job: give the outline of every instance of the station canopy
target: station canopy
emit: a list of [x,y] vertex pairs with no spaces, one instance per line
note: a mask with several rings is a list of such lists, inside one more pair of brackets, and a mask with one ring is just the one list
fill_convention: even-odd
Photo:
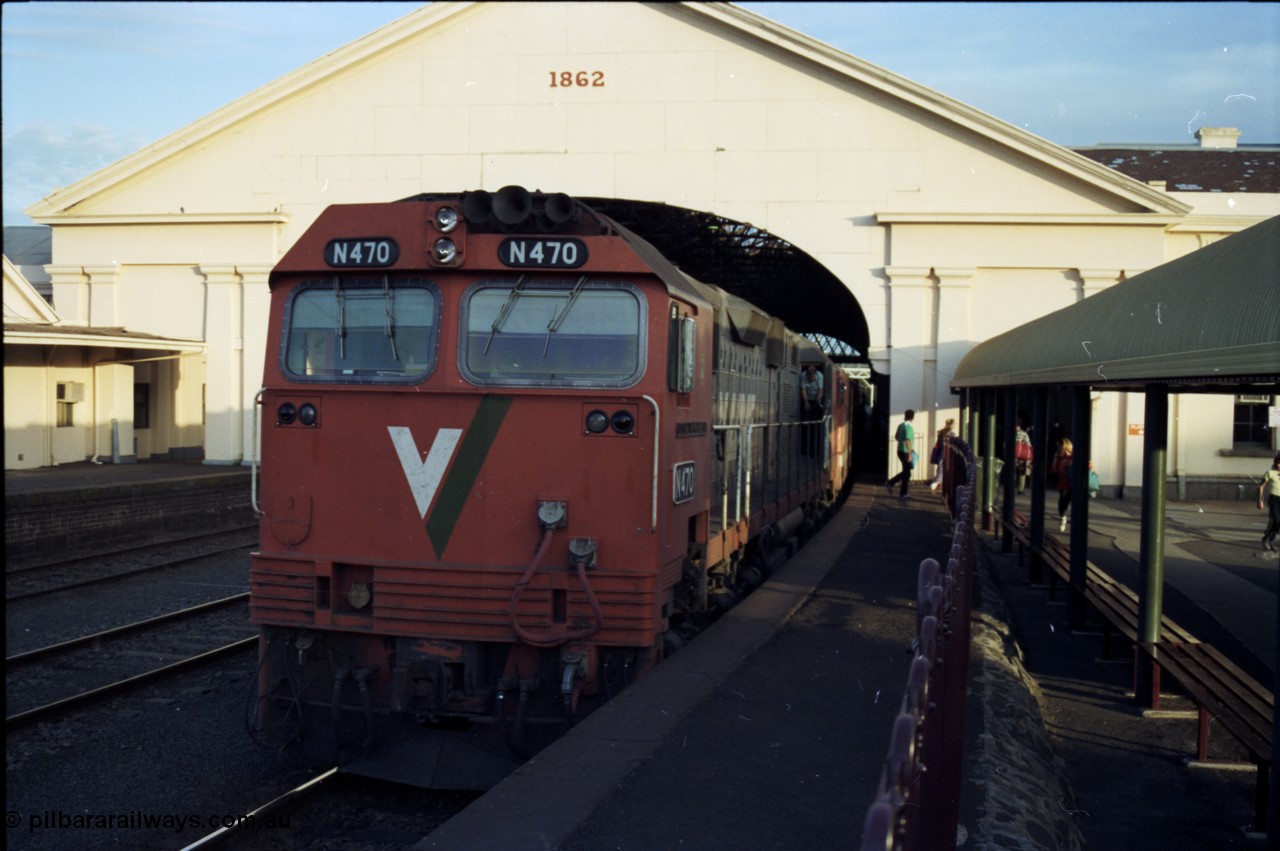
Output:
[[1149,385],[1166,385],[1170,392],[1271,393],[1280,381],[1280,217],[1274,217],[1047,315],[979,344],[960,361],[951,384],[957,388],[1005,387],[1039,385],[1086,385],[1099,390],[1140,390]]
[[848,288],[814,258],[787,241],[754,226],[708,213],[659,203],[592,197],[578,199],[649,242],[675,266],[700,282],[715,285],[742,298],[813,340],[834,360],[853,363],[866,362],[870,336],[861,307]]

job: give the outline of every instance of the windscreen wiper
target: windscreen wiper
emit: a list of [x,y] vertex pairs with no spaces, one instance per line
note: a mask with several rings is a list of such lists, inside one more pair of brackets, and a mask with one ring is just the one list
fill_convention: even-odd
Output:
[[344,362],[346,358],[345,349],[345,342],[347,331],[345,325],[345,306],[344,295],[340,285],[339,277],[335,275],[333,279],[335,299],[337,308],[337,323],[336,332],[339,343],[339,360]]
[[383,279],[384,305],[386,323],[385,327],[386,335],[389,339],[393,361],[399,361],[395,337],[394,298],[394,291],[390,288],[388,275],[384,274]]
[[547,336],[544,345],[543,357],[545,358],[549,349],[551,334],[557,332],[565,320],[578,299],[589,277],[588,275],[582,275],[571,292],[565,307],[551,320],[547,327]]
[[521,293],[529,275],[525,274],[519,277],[515,285],[504,302],[497,316],[491,326],[491,331],[482,354],[487,355],[494,337],[502,328]]

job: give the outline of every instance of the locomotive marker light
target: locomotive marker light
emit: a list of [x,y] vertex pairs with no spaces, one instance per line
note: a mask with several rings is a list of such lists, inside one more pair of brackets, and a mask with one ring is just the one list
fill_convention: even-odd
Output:
[[457,259],[458,253],[457,246],[453,239],[442,237],[436,241],[433,247],[433,253],[436,261],[445,264],[451,263]]
[[614,413],[610,421],[613,430],[619,434],[626,435],[632,434],[634,429],[634,417],[629,411],[623,410],[619,410]]
[[277,413],[277,424],[290,425],[297,419],[297,408],[290,402],[284,402],[279,407]]
[[318,420],[318,412],[316,407],[310,403],[304,403],[300,408],[298,414],[298,419],[301,424],[305,426],[312,427],[316,425]]
[[585,427],[587,432],[593,434],[601,434],[609,428],[610,422],[609,416],[604,411],[596,409],[587,414]]
[[444,233],[449,233],[455,229],[459,220],[458,212],[454,208],[445,206],[438,208],[435,214],[434,221],[437,228]]

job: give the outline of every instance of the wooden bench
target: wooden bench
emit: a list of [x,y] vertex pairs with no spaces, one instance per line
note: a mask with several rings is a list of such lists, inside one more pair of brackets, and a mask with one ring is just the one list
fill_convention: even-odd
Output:
[[1210,723],[1215,721],[1227,729],[1246,749],[1257,768],[1254,826],[1259,832],[1266,829],[1273,728],[1275,707],[1274,695],[1210,645],[1193,641],[1162,642],[1158,644],[1142,643],[1141,648],[1153,661],[1152,708],[1159,709],[1162,671],[1174,678],[1198,708],[1197,760],[1208,764]]
[[[1111,631],[1116,629],[1133,643],[1138,643],[1141,613],[1140,599],[1136,593],[1126,585],[1116,580],[1091,562],[1086,562],[1085,588],[1078,590],[1103,619],[1103,656],[1109,656]],[[1046,534],[1043,549],[1037,553],[1050,570],[1050,592],[1052,600],[1056,579],[1071,587],[1069,547],[1056,538]],[[1160,641],[1195,642],[1196,638],[1166,615],[1161,614]],[[1016,541],[1028,551],[1034,552],[1030,542],[1029,524],[1021,512],[1015,512],[1013,526],[1009,529]]]
[[[1069,547],[1049,534],[1039,555],[1050,570],[1051,594],[1055,578],[1083,594],[1084,598],[1104,618],[1104,656],[1110,628],[1117,629],[1134,643],[1135,662],[1140,651],[1153,660],[1152,709],[1159,709],[1161,670],[1177,681],[1198,708],[1197,761],[1208,762],[1209,724],[1216,719],[1242,743],[1257,766],[1254,827],[1265,831],[1269,793],[1274,696],[1209,644],[1205,644],[1162,613],[1159,644],[1139,642],[1140,602],[1136,593],[1091,563],[1087,564],[1084,590],[1071,585]],[[1010,533],[1026,551],[1033,552],[1028,521],[1016,511]]]

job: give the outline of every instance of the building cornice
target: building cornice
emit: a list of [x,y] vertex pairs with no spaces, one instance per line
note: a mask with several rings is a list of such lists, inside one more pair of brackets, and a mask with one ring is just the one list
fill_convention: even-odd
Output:
[[1185,221],[1183,215],[1164,213],[1070,214],[1039,214],[1035,213],[1015,214],[993,213],[898,213],[889,212],[875,214],[877,224],[1017,225],[1084,225],[1170,227]]
[[198,341],[182,340],[150,337],[122,336],[84,331],[71,326],[37,326],[39,330],[20,330],[7,326],[3,332],[4,344],[105,347],[197,353],[206,350],[206,344]]
[[32,217],[38,224],[63,226],[136,226],[214,224],[283,224],[289,221],[289,214],[278,212],[234,212],[230,213],[213,213],[117,214],[76,216],[64,213],[59,213]]

